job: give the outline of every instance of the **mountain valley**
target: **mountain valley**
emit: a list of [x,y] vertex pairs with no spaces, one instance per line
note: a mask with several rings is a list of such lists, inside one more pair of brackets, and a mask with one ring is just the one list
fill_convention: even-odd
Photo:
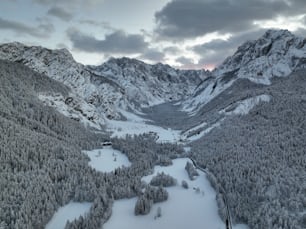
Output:
[[[73,201],[91,203],[87,214],[68,222],[64,228],[100,228],[112,221],[112,206],[117,206],[118,201],[135,198],[143,202],[143,212],[149,206],[156,206],[155,199],[150,199],[156,190],[164,194],[168,189],[161,186],[155,190],[149,182],[144,182],[143,178],[153,173],[155,166],[168,166],[183,158],[194,161],[199,168],[205,170],[205,176],[216,193],[213,197],[220,220],[218,225],[227,228],[284,228],[301,229],[306,227],[306,147],[305,143],[306,133],[306,38],[299,37],[286,30],[269,30],[258,39],[243,43],[235,53],[212,71],[204,70],[183,70],[159,63],[152,65],[130,58],[112,58],[98,66],[87,66],[76,62],[66,49],[51,50],[38,46],[27,46],[20,43],[9,43],[0,45],[0,72],[1,82],[0,111],[1,165],[0,228],[44,228],[57,210]],[[90,157],[82,152],[110,147],[127,156],[129,163],[106,172],[96,170],[87,164],[100,154]],[[108,162],[117,160],[117,156],[113,153]],[[150,196],[149,202],[144,198]]]

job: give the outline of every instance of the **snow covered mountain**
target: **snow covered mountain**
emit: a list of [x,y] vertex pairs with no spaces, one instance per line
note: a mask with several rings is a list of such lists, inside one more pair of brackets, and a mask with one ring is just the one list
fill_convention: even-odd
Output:
[[194,115],[209,102],[231,86],[238,79],[246,78],[258,84],[270,85],[270,79],[275,76],[279,77],[287,76],[294,71],[306,67],[306,39],[297,37],[286,30],[268,30],[263,36],[256,40],[247,42],[240,46],[234,55],[228,58],[217,68],[212,72],[201,70],[179,70],[163,64],[149,65],[135,59],[123,58],[117,59],[113,58],[99,66],[86,66],[76,62],[66,49],[52,50],[36,46],[29,47],[19,43],[4,44],[0,46],[0,58],[21,63],[40,73],[44,74],[51,78],[63,83],[71,89],[69,96],[45,94],[38,96],[44,103],[57,108],[60,112],[73,119],[79,120],[87,125],[98,128],[106,124],[108,119],[121,119],[126,116],[125,111],[139,112],[142,108],[172,101],[181,101],[182,110]]
[[194,114],[202,107],[226,89],[230,87],[237,79],[247,78],[253,82],[266,85],[270,84],[270,79],[274,77],[282,77],[287,76],[293,72],[300,69],[306,68],[306,38],[297,37],[287,30],[268,30],[263,36],[256,40],[246,42],[238,48],[234,55],[229,57],[218,67],[211,73],[212,76],[205,79],[197,88],[192,96],[183,102],[184,110]]
[[[4,140],[0,148],[5,174],[1,178],[6,190],[1,199],[5,206],[13,206],[4,209],[0,225],[28,225],[32,228],[42,228],[58,207],[71,200],[71,193],[75,193],[77,201],[83,201],[87,195],[95,204],[88,216],[72,223],[70,227],[97,223],[99,228],[102,219],[109,218],[113,199],[129,198],[140,194],[143,186],[140,177],[152,170],[152,165],[168,163],[170,159],[184,152],[180,145],[158,144],[154,142],[172,142],[184,144],[197,164],[208,169],[212,175],[210,182],[217,192],[218,200],[222,200],[224,195],[229,208],[225,208],[223,200],[218,202],[220,213],[224,218],[224,209],[229,211],[234,223],[243,222],[254,228],[305,228],[306,222],[305,176],[306,98],[306,39],[297,37],[287,31],[268,30],[259,40],[249,41],[239,47],[235,54],[227,59],[212,72],[188,70],[177,70],[163,64],[149,65],[137,60],[125,58],[113,59],[99,66],[85,66],[76,62],[67,50],[50,50],[40,47],[28,47],[20,43],[0,44],[0,58],[10,61],[0,61],[1,88],[0,93],[0,138]],[[100,146],[109,136],[96,136],[99,132],[89,131],[70,118],[99,129],[104,124],[120,138],[112,140],[113,145],[130,157],[133,165],[113,173],[97,173],[88,168],[88,159],[78,151],[80,147]],[[124,140],[119,139],[127,134],[135,134],[150,133],[150,134]],[[129,112],[143,111],[146,120]],[[49,107],[53,107],[71,119],[62,116]],[[209,193],[199,195],[201,199],[208,198]],[[147,107],[152,105],[170,101],[176,102]],[[113,119],[121,119],[123,115],[127,121]],[[48,107],[43,106],[37,97]],[[195,192],[190,187],[193,197]]]
[[118,119],[122,118],[121,109],[136,111],[142,107],[148,106],[169,101],[182,99],[191,94],[195,88],[209,72],[204,71],[186,70],[177,70],[163,64],[149,65],[137,60],[125,58],[119,59],[111,59],[100,66],[85,66],[75,61],[72,56],[66,49],[52,50],[37,46],[28,47],[20,43],[9,43],[0,46],[0,59],[8,60],[21,63],[40,73],[44,74],[51,78],[63,83],[72,89],[68,99],[59,95],[40,95],[39,98],[43,100],[47,105],[56,107],[62,113],[72,118],[97,128],[105,123],[106,119]]
[[[8,43],[0,46],[0,58],[21,63],[40,73],[65,84],[71,89],[71,94],[66,98],[56,95],[43,95],[39,97],[48,105],[53,104],[63,113],[68,116],[81,121],[86,121],[87,124],[97,127],[105,123],[105,117],[114,118],[120,118],[114,107],[114,102],[118,102],[123,99],[119,88],[111,85],[111,82],[101,83],[93,83],[95,76],[88,71],[85,66],[74,61],[73,57],[66,49],[52,50],[36,46],[28,47],[20,43]],[[104,80],[101,76],[100,81]],[[105,92],[102,94],[99,92],[101,91]],[[58,105],[61,104],[61,109]]]
[[210,72],[203,70],[180,70],[172,68],[168,65],[164,65],[160,63],[155,65],[149,65],[135,59],[123,58],[117,59],[113,58],[99,66],[91,66],[90,69],[98,75],[102,75],[112,80],[123,87],[129,101],[133,101],[134,103],[138,103],[142,106],[150,106],[170,101],[180,100],[186,98],[191,95],[195,88]]

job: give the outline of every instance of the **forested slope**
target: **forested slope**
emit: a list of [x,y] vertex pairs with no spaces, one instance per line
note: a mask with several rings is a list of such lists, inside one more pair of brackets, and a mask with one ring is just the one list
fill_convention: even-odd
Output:
[[[216,128],[201,139],[192,144],[193,157],[203,166],[208,168],[216,176],[218,181],[224,189],[227,196],[231,212],[235,221],[247,223],[252,228],[291,228],[297,229],[306,227],[306,149],[306,95],[305,91],[306,81],[306,71],[297,71],[287,78],[274,79],[272,85],[263,87],[254,87],[254,93],[270,95],[270,102],[261,103],[254,108],[247,115],[231,115],[227,117],[220,127]],[[238,82],[224,93],[223,97],[233,92],[241,91],[239,97],[246,96],[251,92],[237,89],[246,83]],[[217,104],[223,104],[216,99],[210,102],[214,108],[218,108]]]
[[114,140],[114,147],[122,150],[130,159],[132,166],[120,169],[110,173],[104,173],[98,172],[88,166],[88,158],[80,149],[92,149],[98,146],[109,137],[100,134],[89,132],[77,122],[69,119],[60,114],[53,109],[45,106],[38,100],[37,94],[41,92],[59,93],[64,96],[68,94],[68,89],[45,76],[36,73],[21,64],[0,61],[0,160],[0,227],[7,228],[43,228],[58,208],[66,204],[70,201],[87,201],[93,203],[88,215],[68,224],[66,228],[99,228],[110,215],[113,199],[135,196],[141,192],[141,176],[148,173],[159,160],[176,154],[180,149],[176,146],[167,144],[161,145],[156,144],[153,136],[130,137],[125,140]]

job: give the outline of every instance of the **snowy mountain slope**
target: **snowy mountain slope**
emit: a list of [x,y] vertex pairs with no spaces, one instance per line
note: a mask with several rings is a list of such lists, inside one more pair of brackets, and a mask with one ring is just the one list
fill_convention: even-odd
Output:
[[289,75],[292,71],[297,70],[302,68],[306,68],[306,38],[297,37],[287,30],[268,30],[263,36],[256,40],[247,42],[240,46],[236,52],[232,57],[227,58],[219,68],[217,68],[215,74],[220,75],[233,71],[237,71],[236,75],[240,78],[247,78],[255,82],[266,84],[270,84],[270,79],[275,76],[280,77]]
[[196,86],[208,72],[204,71],[188,70],[178,70],[174,69],[169,66],[160,64],[154,65],[149,65],[137,60],[125,58],[119,59],[112,59],[100,66],[85,66],[76,62],[71,55],[66,49],[52,50],[37,46],[28,47],[20,43],[9,43],[0,46],[0,59],[8,60],[21,63],[40,73],[44,74],[51,78],[63,83],[72,89],[68,99],[73,101],[72,106],[69,108],[65,102],[67,98],[60,98],[56,95],[46,95],[40,96],[44,103],[53,106],[64,106],[65,108],[58,109],[63,113],[72,118],[81,120],[91,126],[99,127],[107,122],[107,119],[121,119],[122,117],[120,110],[131,110],[135,112],[140,111],[142,107],[148,106],[174,100],[178,100],[184,98],[192,93]]
[[105,76],[116,82],[124,88],[127,97],[129,101],[133,101],[140,104],[142,106],[149,106],[167,102],[170,101],[180,100],[186,98],[191,95],[195,88],[210,72],[203,70],[179,70],[163,64],[149,65],[135,59],[124,58],[117,59],[113,58],[99,66],[91,66],[90,69],[97,74]]
[[[240,115],[247,115],[251,110],[257,106],[262,104],[264,102],[270,102],[271,96],[266,94],[262,94],[258,95],[249,95],[244,98],[232,99],[236,97],[232,94],[232,98],[226,101],[225,104],[230,100],[235,100],[229,103],[225,108],[220,109],[219,107],[224,105],[224,103],[217,103],[215,107],[219,109],[211,110],[205,115],[209,115],[218,118],[212,122],[207,122],[202,120],[207,120],[200,116],[202,118],[196,117],[195,120],[198,118],[199,120],[196,125],[189,128],[182,132],[181,137],[185,142],[195,141],[202,138],[204,136],[217,127],[219,127],[227,118],[231,118],[231,116]],[[241,91],[240,95],[243,95],[245,92]]]
[[[98,126],[107,123],[108,128],[118,129],[116,135],[147,132],[160,133],[167,137],[167,141],[192,141],[192,154],[200,165],[206,166],[215,174],[227,193],[230,210],[235,221],[248,223],[253,228],[290,228],[305,228],[305,176],[305,135],[306,119],[305,70],[294,72],[290,77],[278,78],[289,75],[289,70],[294,71],[305,68],[305,39],[297,38],[286,31],[269,31],[257,41],[244,43],[232,57],[228,58],[220,67],[198,85],[193,85],[195,89],[192,93],[192,83],[198,80],[189,80],[186,92],[193,94],[183,104],[192,116],[188,116],[183,112],[171,113],[171,109],[165,109],[167,115],[154,112],[155,106],[143,109],[152,113],[149,117],[160,116],[154,125],[144,125],[143,120],[126,111],[170,100],[169,94],[174,93],[173,99],[182,99],[184,95],[174,87],[170,88],[172,84],[179,88],[184,82],[171,77],[182,72],[163,65],[146,65],[134,60],[114,59],[114,66],[102,68],[88,67],[76,63],[68,52],[64,50],[51,51],[36,47],[24,47],[20,44],[4,45],[0,46],[0,58],[8,59],[22,63],[69,86],[71,91],[57,82],[64,89],[60,90],[34,91],[30,101],[37,95],[46,105],[54,107],[67,116],[92,126]],[[51,128],[55,126],[62,136],[62,123],[76,123],[60,116],[60,122],[49,117],[48,112],[51,108],[46,109],[35,102],[35,110],[31,111],[33,104],[29,102],[27,112],[18,111],[18,116],[24,113],[43,122]],[[151,150],[143,150],[144,154],[137,151],[144,139],[141,139],[134,144],[124,143],[124,147],[131,147],[132,151],[137,153],[134,158],[140,159],[139,164],[151,159]],[[1,85],[5,89],[0,91],[12,95],[11,106],[18,106],[23,111],[24,107],[21,99],[24,95],[7,87],[4,80]],[[10,118],[14,116],[6,112],[8,102],[4,100],[2,95],[0,102],[4,102],[0,114]],[[167,127],[171,126],[166,122],[172,122],[178,131],[171,133],[171,129],[162,129],[156,125]],[[108,114],[114,117],[126,116],[127,121],[107,120]],[[42,145],[34,139],[31,152],[39,152],[34,147]],[[28,201],[29,206],[38,206],[31,200],[37,200],[36,195]],[[71,131],[69,136],[76,141],[75,131]],[[11,157],[11,152],[7,150],[5,159]],[[266,59],[271,59],[273,65],[267,65]],[[63,185],[77,182],[71,179],[71,183],[63,181]],[[19,77],[26,78],[27,74],[18,74]],[[78,164],[78,156],[71,164]],[[50,184],[48,176],[42,180]],[[24,125],[24,119],[15,119]],[[19,189],[11,187],[12,194]],[[186,75],[193,75],[192,71],[186,71]],[[3,126],[3,133],[10,129]],[[4,143],[13,142],[9,137]],[[150,89],[157,87],[158,93]],[[37,221],[35,213],[32,220]],[[258,45],[259,54],[255,54]],[[37,126],[33,125],[33,130],[37,130]],[[21,165],[28,165],[20,160]],[[42,79],[52,80],[44,76]],[[133,90],[125,90],[133,86]],[[102,193],[94,189],[94,193]],[[179,130],[185,130],[181,135]],[[13,216],[15,211],[9,211]],[[10,69],[14,69],[15,62]],[[92,176],[85,175],[93,180]],[[42,181],[38,180],[35,186]]]
[[67,97],[65,97],[61,94],[39,93],[38,98],[44,103],[42,104],[55,108],[59,112],[67,117],[80,122],[86,126],[92,127],[96,129],[100,129],[102,125],[105,125],[105,120],[97,112],[95,108],[92,104],[86,103],[82,100],[78,99],[71,94]]
[[305,143],[306,109],[305,91],[306,81],[306,69],[294,72],[287,77],[271,79],[271,85],[257,84],[246,79],[238,80],[229,88],[209,102],[201,110],[202,120],[208,123],[204,128],[209,127],[213,121],[222,115],[226,118],[221,124],[219,128],[215,128],[204,136],[191,144],[196,161],[205,166],[213,172],[226,191],[233,221],[246,223],[252,228],[305,228],[305,209],[306,205],[305,198],[306,185],[305,181],[306,173],[305,169],[306,161]]
[[[8,44],[4,44],[0,46],[0,59],[4,59],[16,62],[19,62],[29,67],[37,72],[41,73],[66,85],[71,89],[71,99],[81,104],[83,104],[82,107],[86,107],[94,105],[95,109],[95,112],[100,114],[97,119],[89,120],[94,125],[103,124],[102,120],[106,117],[111,118],[120,118],[120,116],[116,110],[115,104],[119,104],[122,99],[123,101],[122,94],[119,88],[112,85],[108,82],[100,83],[102,84],[92,82],[94,77],[89,71],[87,71],[85,66],[74,61],[73,57],[66,49],[52,50],[36,46],[28,47],[20,43],[10,43]],[[83,114],[88,117],[91,117],[92,111],[82,110]]]
[[267,85],[271,83],[270,79],[274,77],[284,77],[297,70],[306,68],[306,38],[297,37],[288,31],[286,30],[268,30],[263,36],[256,40],[247,42],[240,46],[233,56],[229,57],[218,67],[212,72],[212,77],[208,78],[199,85],[192,96],[183,102],[183,110],[190,112],[196,112],[208,102],[217,96],[223,91],[228,88],[238,79],[245,78],[257,83]]
[[[99,66],[85,66],[76,62],[68,51],[64,49],[58,50],[51,50],[40,47],[28,47],[19,43],[4,44],[0,46],[0,58],[21,63],[66,85],[72,90],[69,96],[60,98],[56,95],[41,95],[40,98],[49,106],[61,107],[60,111],[70,117],[96,127],[109,123],[107,119],[115,119],[119,120],[124,117],[123,110],[137,113],[145,107],[178,100],[182,107],[183,111],[188,112],[190,116],[195,116],[207,104],[233,85],[239,79],[247,79],[257,84],[268,85],[273,76],[286,76],[293,71],[306,67],[306,39],[297,37],[285,30],[275,31],[269,30],[259,39],[247,42],[240,46],[234,55],[228,58],[216,69],[212,73],[204,70],[178,70],[164,64],[149,65],[135,59],[123,58],[117,59],[113,58]],[[70,102],[66,103],[68,97]]]

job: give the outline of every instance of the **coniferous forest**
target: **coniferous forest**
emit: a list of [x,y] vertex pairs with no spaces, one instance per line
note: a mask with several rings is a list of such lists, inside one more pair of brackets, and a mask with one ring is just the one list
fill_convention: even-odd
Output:
[[[264,103],[252,109],[249,114],[230,117],[217,128],[208,134],[204,138],[193,143],[192,148],[193,157],[201,166],[209,169],[214,175],[216,179],[213,183],[220,183],[214,188],[222,187],[221,192],[226,195],[233,219],[237,222],[246,222],[252,228],[258,229],[263,228],[306,228],[306,222],[306,149],[306,99],[305,88],[306,82],[305,71],[299,71],[284,79],[275,79],[271,86],[261,87],[259,89],[253,88],[253,92],[259,91],[271,96],[272,100],[268,103]],[[238,84],[233,86],[243,92],[246,83]]]
[[0,196],[0,224],[2,228],[43,228],[51,218],[57,209],[71,201],[83,202],[84,201],[93,202],[89,214],[67,224],[65,228],[98,228],[110,217],[113,200],[141,195],[144,185],[140,179],[144,174],[149,174],[155,164],[159,164],[159,158],[172,158],[183,152],[181,147],[170,144],[157,144],[153,135],[144,135],[126,138],[126,140],[112,139],[113,147],[120,150],[127,155],[133,166],[126,168],[120,168],[111,173],[104,173],[98,172],[88,166],[89,158],[80,151],[101,147],[103,142],[110,141],[108,135],[94,133],[86,129],[77,122],[69,119],[60,114],[53,109],[42,105],[35,95],[42,92],[60,93],[64,95],[69,93],[68,89],[60,84],[42,75],[36,73],[20,64],[0,60],[1,93],[0,98],[0,137],[1,141],[0,150],[0,185],[1,189]]
[[[58,94],[67,97],[71,89],[18,63],[0,60],[0,140],[0,188],[0,228],[44,228],[57,210],[71,201],[93,203],[88,214],[68,223],[65,228],[99,228],[111,217],[113,201],[124,198],[139,197],[135,206],[135,215],[147,214],[154,203],[166,201],[169,197],[164,187],[177,185],[177,181],[166,174],[159,174],[148,184],[141,181],[142,177],[152,173],[154,165],[170,165],[173,158],[187,156],[181,144],[157,143],[156,135],[146,134],[135,136],[128,136],[124,139],[118,138],[110,138],[107,132],[97,132],[85,127],[77,121],[67,118],[52,108],[43,105],[37,96],[42,93]],[[212,123],[222,119],[225,115],[217,112],[244,98],[264,94],[270,96],[271,101],[256,106],[247,114],[229,116],[205,136],[190,144],[191,150],[189,156],[199,165],[209,171],[207,176],[217,193],[217,201],[220,208],[219,214],[224,220],[224,196],[234,223],[245,223],[251,228],[287,228],[298,229],[306,227],[306,176],[305,171],[306,165],[305,144],[306,114],[305,71],[297,71],[287,78],[273,79],[273,84],[266,86],[256,86],[244,80],[235,82],[231,90],[236,89],[235,92],[226,91],[217,98],[210,101],[202,111],[202,115],[195,116],[190,123],[195,123],[202,119]],[[112,141],[112,147],[126,155],[132,164],[128,167],[119,168],[109,173],[98,172],[88,165],[89,159],[82,151],[102,147],[104,141]],[[197,172],[191,163],[187,163],[185,168],[191,180],[198,176]],[[224,98],[231,92],[231,99],[225,102]],[[182,182],[182,186],[188,190],[188,182]]]

